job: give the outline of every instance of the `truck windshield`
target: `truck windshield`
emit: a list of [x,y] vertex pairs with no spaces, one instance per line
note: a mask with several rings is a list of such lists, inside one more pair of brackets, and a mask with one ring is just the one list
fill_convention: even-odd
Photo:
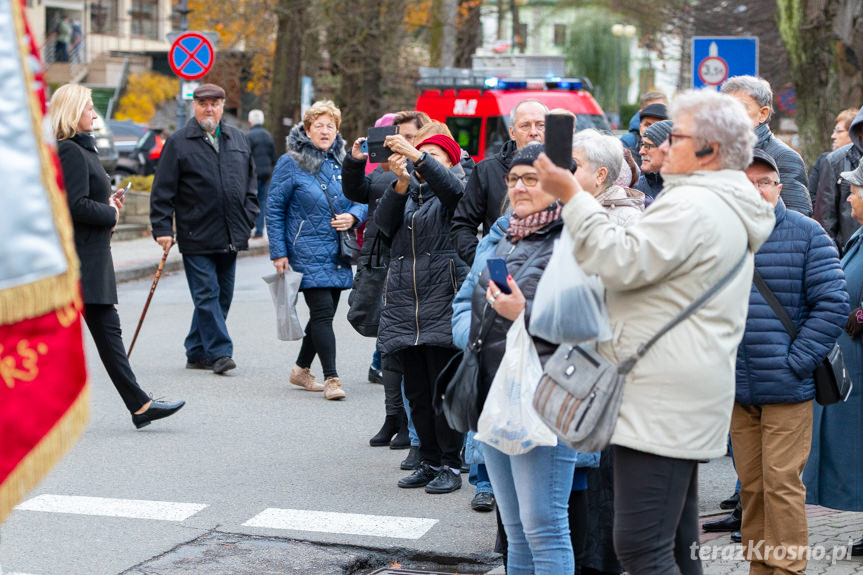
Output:
[[446,124],[458,145],[472,156],[477,156],[479,152],[480,134],[481,130],[482,118],[476,117],[447,117]]

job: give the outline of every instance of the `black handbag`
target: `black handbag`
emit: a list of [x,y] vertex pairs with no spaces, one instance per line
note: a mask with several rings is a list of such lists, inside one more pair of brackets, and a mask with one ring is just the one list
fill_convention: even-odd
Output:
[[387,247],[379,232],[375,237],[368,260],[359,264],[354,277],[353,288],[348,298],[349,308],[347,318],[352,327],[360,334],[366,337],[376,337],[384,300],[383,296],[386,286],[388,266],[382,254]]
[[[840,347],[837,342],[825,359],[820,362],[813,373],[815,385],[815,398],[818,403],[825,406],[846,400],[853,386],[845,366]],[[781,322],[793,341],[797,336],[797,330],[789,314],[778,300],[756,268],[754,272],[753,280],[756,287]]]
[[[356,230],[353,228],[347,231],[337,230],[338,238],[338,256],[340,261],[346,265],[355,265],[358,263],[361,249],[356,234]],[[337,213],[328,192],[326,184],[316,174],[316,178],[329,204],[334,217]]]

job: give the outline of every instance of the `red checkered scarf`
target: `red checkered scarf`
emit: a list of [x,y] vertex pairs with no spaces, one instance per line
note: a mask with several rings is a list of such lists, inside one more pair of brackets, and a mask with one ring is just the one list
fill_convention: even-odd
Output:
[[515,243],[541,229],[550,223],[560,219],[563,206],[560,202],[555,202],[544,209],[522,218],[517,217],[514,213],[510,216],[509,225],[506,237],[509,242]]

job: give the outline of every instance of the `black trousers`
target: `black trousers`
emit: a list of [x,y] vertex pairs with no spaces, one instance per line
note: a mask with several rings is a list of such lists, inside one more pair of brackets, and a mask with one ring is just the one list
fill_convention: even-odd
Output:
[[151,399],[139,386],[126,356],[126,352],[122,338],[119,316],[114,305],[104,304],[84,304],[84,319],[93,338],[101,360],[111,380],[129,411],[133,413],[145,405]]
[[697,461],[664,457],[614,445],[614,546],[621,564],[629,575],[702,575],[702,566],[698,557],[699,536],[697,490]]
[[310,318],[305,329],[305,333],[296,363],[300,368],[308,368],[317,354],[322,366],[324,378],[338,377],[336,366],[336,340],[333,328],[333,320],[338,304],[341,292],[340,288],[310,288],[302,291],[305,301],[309,308]]
[[412,420],[420,441],[420,456],[422,461],[434,466],[445,465],[458,470],[461,465],[461,451],[464,439],[463,434],[450,429],[443,413],[435,414],[432,403],[435,379],[453,356],[457,353],[456,349],[425,345],[407,347],[400,352],[404,378],[405,393],[410,405]]

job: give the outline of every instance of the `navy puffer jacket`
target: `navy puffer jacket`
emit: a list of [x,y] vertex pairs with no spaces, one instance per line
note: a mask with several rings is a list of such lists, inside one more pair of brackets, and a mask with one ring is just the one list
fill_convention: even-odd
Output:
[[420,184],[414,176],[405,195],[396,193],[393,184],[386,190],[375,212],[375,218],[379,231],[391,240],[391,255],[378,334],[379,351],[389,354],[411,346],[422,345],[453,347],[451,327],[452,307],[454,296],[467,275],[468,267],[458,256],[449,239],[451,220],[456,207],[463,194],[465,178],[463,167],[459,163],[449,170],[429,156],[416,170],[427,183]]
[[323,182],[337,213],[350,213],[356,217],[358,225],[365,221],[368,206],[352,202],[343,195],[341,187],[341,163],[345,155],[344,142],[339,134],[330,149],[325,153],[313,145],[301,125],[291,131],[288,144],[289,150],[277,162],[269,188],[266,216],[271,260],[287,256],[291,268],[304,274],[300,289],[331,287],[346,289],[352,287],[352,266],[344,265],[338,260],[338,233],[331,225],[333,214],[320,182]]
[[749,309],[744,335],[738,350],[736,368],[736,402],[745,405],[760,405],[801,402],[813,399],[815,395],[812,373],[833,347],[845,324],[849,310],[845,279],[834,243],[817,222],[796,212],[787,210],[781,199],[775,209],[776,222],[773,232],[755,255],[755,267],[791,317],[798,331],[798,337],[792,341],[779,319],[753,284],[749,299]]

